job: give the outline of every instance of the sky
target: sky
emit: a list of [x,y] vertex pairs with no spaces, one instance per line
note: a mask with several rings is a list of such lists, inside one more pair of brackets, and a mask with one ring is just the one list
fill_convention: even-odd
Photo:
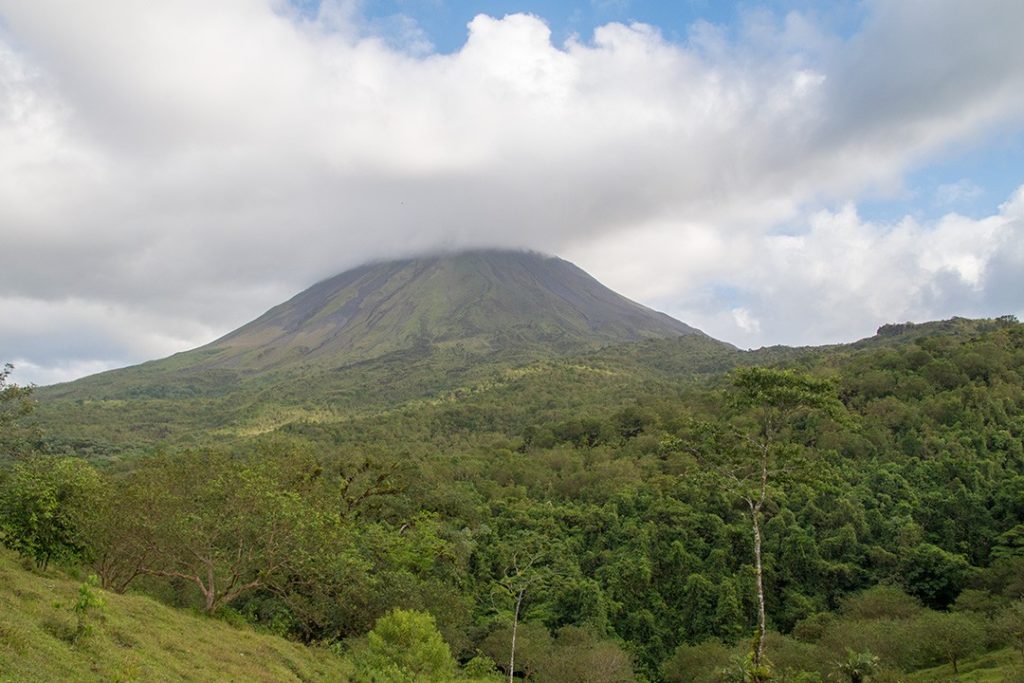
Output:
[[0,0],[0,235],[5,255],[0,273],[0,362],[15,363],[14,382],[48,384],[160,357],[210,342],[319,280],[362,263],[440,250],[487,247],[531,249],[566,257],[615,290],[743,348],[853,341],[890,322],[1024,314],[1024,3],[1015,0],[718,1],[643,2],[634,0],[467,2],[460,0],[177,0],[173,2]]

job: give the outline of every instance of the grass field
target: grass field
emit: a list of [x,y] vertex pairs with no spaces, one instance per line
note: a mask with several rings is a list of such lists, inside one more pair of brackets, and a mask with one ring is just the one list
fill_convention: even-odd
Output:
[[954,675],[951,664],[916,672],[905,677],[906,683],[935,683],[946,682],[979,683],[1024,683],[1024,661],[1019,653],[1011,649],[1003,649],[971,659],[959,664],[959,673]]
[[99,681],[109,682],[218,681],[348,681],[349,664],[327,650],[304,647],[289,641],[161,605],[154,600],[140,596],[118,595],[92,588],[104,604],[87,617],[90,633],[75,639],[77,618],[72,609],[82,584],[56,571],[38,572],[26,569],[15,555],[0,550],[0,683],[15,683]]

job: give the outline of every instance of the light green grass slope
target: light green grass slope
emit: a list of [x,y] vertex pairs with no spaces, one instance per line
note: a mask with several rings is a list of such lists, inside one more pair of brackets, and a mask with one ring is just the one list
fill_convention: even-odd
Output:
[[958,666],[959,673],[954,675],[951,664],[907,674],[905,679],[906,683],[1024,683],[1024,661],[1019,653],[1010,648],[988,653],[965,661]]
[[229,681],[348,681],[348,663],[326,650],[309,648],[278,638],[167,607],[145,597],[111,594],[94,588],[105,604],[91,620],[92,632],[72,644],[76,618],[71,609],[81,584],[51,570],[42,575],[23,569],[15,555],[0,550],[0,683],[26,683],[96,681],[112,682]]

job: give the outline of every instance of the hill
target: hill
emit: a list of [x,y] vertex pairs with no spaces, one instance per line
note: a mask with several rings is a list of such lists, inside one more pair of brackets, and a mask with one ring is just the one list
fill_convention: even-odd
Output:
[[198,443],[266,433],[293,423],[341,423],[387,421],[389,414],[425,405],[480,414],[493,401],[502,421],[560,416],[567,410],[627,403],[655,396],[675,396],[739,366],[780,363],[833,365],[845,359],[884,350],[898,351],[929,337],[957,344],[1007,325],[1009,320],[952,320],[885,326],[876,335],[848,344],[799,348],[776,346],[745,352],[700,333],[588,348],[564,355],[514,352],[475,355],[462,348],[433,346],[403,350],[336,368],[300,365],[285,370],[254,373],[242,380],[230,370],[171,373],[165,365],[190,354],[86,378],[74,383],[37,389],[40,404],[35,416],[48,440],[47,450],[104,456],[147,447],[155,442]]
[[271,310],[254,321],[199,350],[203,367],[232,367],[261,371],[302,358],[305,363],[321,362],[335,365],[380,356],[400,349],[460,343],[474,349],[497,350],[537,345],[560,353],[594,345],[698,333],[694,328],[621,297],[566,260],[524,252],[479,251],[366,265],[321,282]]
[[72,610],[81,583],[52,571],[42,575],[22,569],[12,553],[0,550],[0,582],[5,588],[0,594],[0,682],[57,681],[76,682],[95,681],[348,681],[349,665],[327,650],[307,647],[279,638],[168,607],[148,597],[115,594],[94,589],[104,604],[90,619],[92,632],[73,643],[75,620]]

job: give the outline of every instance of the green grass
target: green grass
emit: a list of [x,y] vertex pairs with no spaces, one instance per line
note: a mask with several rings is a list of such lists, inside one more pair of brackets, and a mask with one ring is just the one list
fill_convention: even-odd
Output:
[[1019,653],[1008,648],[1002,650],[994,651],[960,663],[958,674],[954,674],[951,665],[945,665],[908,674],[905,678],[906,683],[930,683],[951,682],[974,683],[1018,683],[1024,680],[1024,661]]
[[152,682],[189,681],[348,681],[349,663],[326,650],[306,647],[286,640],[171,608],[146,597],[114,594],[95,589],[105,604],[91,620],[91,632],[74,642],[76,619],[71,609],[81,584],[56,571],[39,572],[25,569],[15,555],[0,550],[0,683],[30,683],[56,681]]

